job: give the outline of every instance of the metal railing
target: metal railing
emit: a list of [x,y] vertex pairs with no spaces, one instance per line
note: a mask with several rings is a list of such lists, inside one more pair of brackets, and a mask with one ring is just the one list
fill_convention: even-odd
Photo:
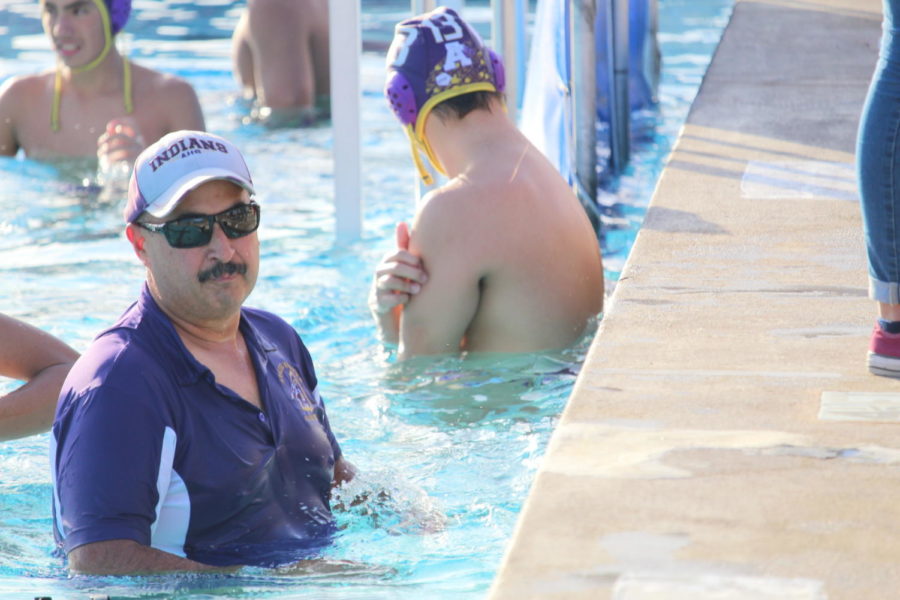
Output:
[[360,238],[362,227],[361,172],[360,94],[360,82],[359,71],[361,48],[360,0],[330,0],[329,7],[331,109],[333,136],[333,160],[336,244],[344,245]]

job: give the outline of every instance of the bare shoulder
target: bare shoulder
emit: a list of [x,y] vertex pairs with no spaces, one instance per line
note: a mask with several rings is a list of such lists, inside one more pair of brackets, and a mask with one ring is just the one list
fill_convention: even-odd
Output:
[[22,131],[34,129],[36,114],[49,115],[53,81],[53,73],[43,73],[15,76],[6,79],[0,87],[0,156],[14,156],[24,144],[21,138]]
[[465,244],[471,238],[477,238],[480,234],[480,216],[483,212],[486,195],[483,188],[463,182],[454,181],[427,194],[422,200],[413,223],[413,230],[417,233],[420,241],[432,245],[437,243],[446,244]]
[[196,91],[188,81],[175,75],[154,70],[135,64],[133,70],[135,99],[141,98],[141,108],[136,107],[144,116],[145,127],[150,127],[144,133],[146,138],[155,140],[169,132],[183,129],[205,130],[205,122],[202,109]]
[[158,71],[132,63],[135,90],[140,93],[153,98],[167,98],[170,103],[174,99],[186,98],[196,98],[196,93],[192,85],[182,78],[175,75]]
[[0,85],[0,101],[7,103],[15,103],[19,102],[32,101],[44,91],[52,82],[52,73],[41,73],[39,74],[33,74],[13,76],[9,78]]

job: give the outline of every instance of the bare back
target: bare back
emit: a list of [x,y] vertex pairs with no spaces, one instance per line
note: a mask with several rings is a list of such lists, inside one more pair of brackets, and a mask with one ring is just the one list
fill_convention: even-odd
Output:
[[603,310],[603,274],[598,241],[589,220],[569,187],[548,160],[516,131],[505,141],[482,147],[472,164],[478,165],[451,180],[447,185],[427,197],[414,222],[410,251],[421,256],[430,280],[404,308],[400,329],[401,353],[455,352],[459,350],[517,352],[566,347],[579,337],[589,319]]
[[330,88],[329,57],[329,12],[327,0],[250,0],[235,29],[232,39],[232,55],[235,74],[247,98],[257,98],[261,104],[272,109],[283,111],[290,109],[313,108],[318,97],[328,96]]

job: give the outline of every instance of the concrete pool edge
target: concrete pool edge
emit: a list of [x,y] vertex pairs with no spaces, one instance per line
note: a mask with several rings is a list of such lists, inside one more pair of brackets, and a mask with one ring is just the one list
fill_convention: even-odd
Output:
[[646,218],[520,516],[516,530],[489,595],[492,600],[539,598],[666,598],[798,598],[854,599],[881,597],[900,582],[892,561],[900,548],[891,526],[900,516],[897,506],[900,426],[890,415],[899,382],[868,375],[864,359],[875,307],[866,297],[866,265],[853,168],[856,125],[876,57],[881,21],[880,0],[739,0],[656,190]]

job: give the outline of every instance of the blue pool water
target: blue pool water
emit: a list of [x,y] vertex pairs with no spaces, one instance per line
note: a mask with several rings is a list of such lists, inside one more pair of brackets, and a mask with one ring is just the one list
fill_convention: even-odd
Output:
[[[261,277],[249,303],[283,315],[299,331],[315,359],[331,421],[347,456],[362,471],[353,491],[389,488],[392,501],[336,514],[342,531],[323,557],[331,568],[297,574],[250,569],[231,577],[68,578],[63,563],[52,555],[47,434],[0,444],[0,599],[43,595],[72,600],[100,592],[116,598],[287,598],[446,599],[482,598],[490,585],[552,429],[570,392],[592,335],[566,352],[480,358],[448,358],[400,363],[378,343],[364,302],[373,266],[391,246],[394,223],[412,215],[414,176],[405,139],[381,97],[383,55],[371,50],[361,59],[364,229],[360,241],[337,249],[333,240],[331,136],[328,127],[270,132],[245,123],[230,71],[228,36],[242,5],[213,0],[136,2],[125,45],[136,61],[186,77],[198,90],[210,130],[232,139],[245,151],[263,206]],[[73,193],[73,186],[95,177],[91,165],[45,165],[17,158],[0,160],[0,311],[47,329],[80,351],[135,298],[144,273],[123,238],[119,204]],[[598,197],[603,209],[603,248],[608,282],[617,280],[662,167],[730,13],[731,0],[659,0],[663,66],[660,109],[635,136],[633,161],[623,176],[607,183]],[[5,0],[0,7],[0,78],[46,68],[54,62],[37,20],[37,0]],[[388,41],[392,24],[407,14],[406,0],[363,0],[363,32],[370,48]],[[468,2],[466,14],[484,33],[490,12],[485,2]],[[0,380],[0,394],[14,388],[19,382]]]

